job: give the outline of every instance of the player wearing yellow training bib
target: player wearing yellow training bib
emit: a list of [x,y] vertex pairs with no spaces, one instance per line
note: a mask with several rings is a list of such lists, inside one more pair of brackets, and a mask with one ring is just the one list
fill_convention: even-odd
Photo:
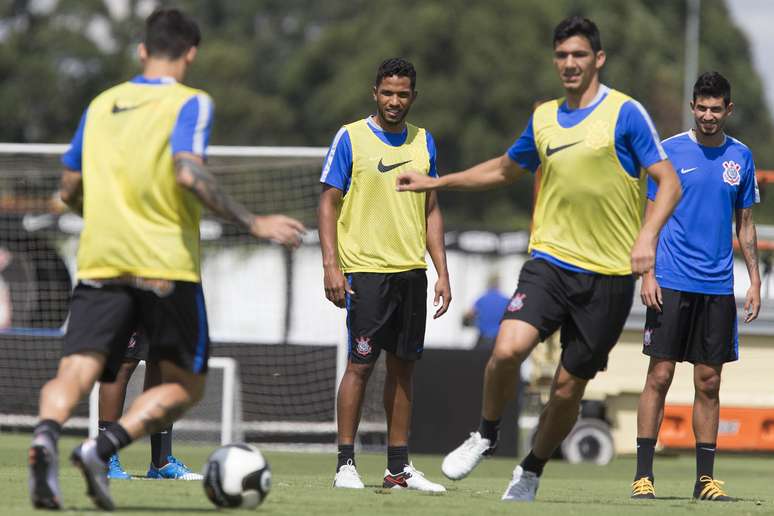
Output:
[[[588,19],[573,16],[561,22],[554,31],[554,63],[566,96],[538,106],[524,131],[505,155],[436,180],[410,173],[400,175],[397,188],[408,191],[428,191],[440,188],[480,189],[513,183],[526,171],[542,170],[530,241],[531,259],[523,265],[516,290],[505,311],[491,357],[485,371],[482,417],[479,429],[443,460],[442,471],[453,480],[466,477],[496,444],[500,419],[518,381],[519,365],[539,342],[561,328],[562,356],[552,384],[550,399],[541,416],[533,448],[516,470],[501,499],[508,501],[533,501],[544,465],[575,424],[586,383],[606,366],[608,354],[619,337],[633,301],[635,275],[652,269],[658,233],[680,197],[680,186],[647,113],[640,104],[623,94],[600,84],[599,73],[606,59],[596,25]],[[653,217],[640,229],[642,206],[639,193],[641,167],[660,184]]]
[[346,308],[350,350],[348,364],[338,392],[337,414],[339,454],[334,488],[364,488],[355,466],[354,443],[366,383],[381,351],[386,350],[387,374],[384,393],[387,410],[388,438],[388,464],[382,486],[444,492],[443,486],[429,481],[410,464],[407,449],[411,408],[411,387],[414,362],[421,357],[424,344],[427,286],[425,254],[429,252],[438,274],[434,302],[444,301],[433,317],[445,314],[451,299],[443,239],[443,223],[435,194],[400,194],[395,189],[396,176],[403,170],[414,169],[426,176],[435,176],[436,149],[432,137],[425,129],[406,123],[405,119],[416,96],[414,66],[402,59],[388,59],[378,68],[373,94],[377,109],[376,115],[343,126],[336,135],[325,160],[321,178],[323,189],[320,200],[319,225],[326,297],[337,306]]
[[161,382],[142,393],[120,420],[74,449],[70,458],[86,479],[89,496],[100,509],[111,510],[115,507],[108,488],[108,459],[143,434],[158,432],[174,422],[203,395],[209,350],[208,327],[203,293],[200,282],[199,231],[200,202],[224,218],[239,223],[256,237],[267,238],[289,245],[298,245],[303,226],[297,221],[281,216],[256,217],[224,193],[203,165],[212,117],[212,103],[205,93],[179,84],[196,55],[201,36],[196,22],[177,9],[157,9],[146,19],[146,35],[137,50],[144,69],[140,76],[105,91],[90,102],[64,160],[60,194],[63,201],[85,218],[77,260],[79,283],[74,287],[63,351],[56,377],[42,387],[39,420],[29,452],[29,484],[31,501],[36,508],[60,509],[63,503],[59,486],[57,444],[63,424],[98,379],[109,382],[115,380],[134,330],[140,329],[149,341],[148,360],[160,368]]

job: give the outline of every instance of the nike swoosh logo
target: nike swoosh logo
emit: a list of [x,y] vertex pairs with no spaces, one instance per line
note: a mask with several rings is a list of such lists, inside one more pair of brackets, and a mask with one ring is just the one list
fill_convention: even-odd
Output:
[[112,114],[117,114],[128,111],[136,109],[150,103],[150,101],[141,102],[137,104],[131,105],[120,105],[114,101],[111,111]]
[[384,173],[388,172],[394,169],[411,162],[412,160],[397,163],[390,165],[385,165],[381,158],[378,164],[377,168],[379,172]]
[[699,167],[692,167],[694,168],[684,169],[686,168],[681,168],[680,171],[681,174],[686,174],[693,171],[697,169]]
[[554,154],[560,151],[581,143],[584,140],[580,140],[569,144],[563,145],[557,147],[551,148],[550,143],[546,149],[546,157],[549,157]]

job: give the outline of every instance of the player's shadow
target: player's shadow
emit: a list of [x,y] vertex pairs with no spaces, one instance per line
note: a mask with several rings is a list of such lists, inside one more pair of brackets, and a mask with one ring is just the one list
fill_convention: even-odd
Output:
[[[212,513],[218,510],[216,507],[183,507],[179,506],[171,507],[154,507],[142,506],[118,505],[116,507],[116,511],[124,511],[165,513],[169,512],[190,514],[197,513]],[[93,507],[90,512],[105,512],[101,510]]]

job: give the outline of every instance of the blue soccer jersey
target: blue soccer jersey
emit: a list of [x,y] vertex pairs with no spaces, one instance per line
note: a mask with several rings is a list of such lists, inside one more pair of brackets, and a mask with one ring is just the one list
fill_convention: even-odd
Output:
[[[733,294],[733,256],[732,225],[735,211],[750,207],[759,201],[753,158],[750,149],[734,138],[726,136],[724,143],[718,147],[707,147],[699,144],[692,130],[664,140],[663,146],[680,179],[683,193],[682,199],[661,231],[656,255],[655,276],[660,286],[680,291],[720,295]],[[655,200],[657,184],[649,177],[648,184],[648,199]]]

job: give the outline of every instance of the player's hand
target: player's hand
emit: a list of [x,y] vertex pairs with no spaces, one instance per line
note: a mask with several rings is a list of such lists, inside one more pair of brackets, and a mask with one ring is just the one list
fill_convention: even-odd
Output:
[[640,276],[653,268],[655,261],[655,254],[657,239],[657,235],[651,235],[641,231],[635,242],[631,252],[631,261],[632,273],[636,276]]
[[757,318],[761,307],[760,285],[751,285],[747,291],[744,307],[745,313],[745,323],[749,323]]
[[396,190],[400,192],[405,191],[424,192],[435,189],[434,188],[436,180],[426,175],[420,174],[416,172],[405,172],[398,175],[396,181]]
[[435,293],[433,305],[436,306],[440,306],[436,311],[432,319],[437,319],[447,312],[449,306],[452,298],[448,276],[442,276],[444,277],[439,277],[435,285]]
[[641,296],[642,303],[646,306],[660,312],[662,311],[663,302],[661,289],[652,270],[642,275]]
[[300,245],[302,237],[306,230],[303,224],[299,221],[293,218],[283,215],[268,215],[266,216],[256,216],[253,221],[250,227],[250,233],[257,238],[265,239],[285,246],[291,248],[295,248]]
[[326,298],[339,308],[346,308],[346,294],[355,295],[355,293],[337,265],[324,266],[324,286]]

